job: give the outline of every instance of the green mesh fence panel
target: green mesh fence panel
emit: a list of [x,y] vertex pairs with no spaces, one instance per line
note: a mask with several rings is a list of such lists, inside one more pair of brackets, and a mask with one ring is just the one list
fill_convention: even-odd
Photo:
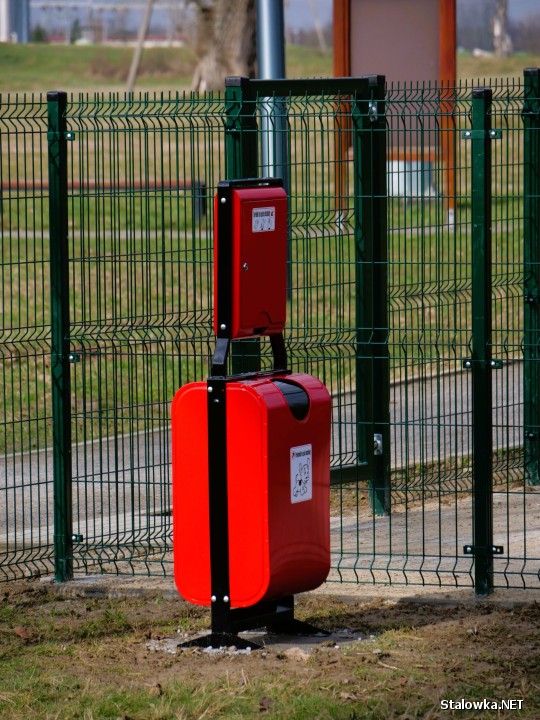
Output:
[[[472,201],[479,188],[472,155],[481,133],[472,112],[473,84],[445,87],[405,84],[381,89],[380,79],[301,81],[237,81],[222,95],[82,95],[68,98],[65,120],[67,129],[69,362],[72,483],[71,523],[74,573],[170,574],[172,569],[169,406],[175,391],[186,382],[207,378],[212,350],[213,195],[221,178],[282,175],[289,191],[289,286],[286,340],[291,369],[316,375],[327,384],[333,397],[331,522],[333,581],[474,586],[476,542],[481,509],[473,496],[482,481],[474,428],[486,427],[492,448],[486,461],[493,558],[487,564],[488,581],[499,587],[539,587],[540,550],[535,532],[539,484],[538,258],[540,136],[538,71],[530,71],[523,82],[491,82],[490,125],[496,132],[483,147],[491,159],[489,212],[491,216],[490,310],[491,407],[473,407],[473,367],[478,321],[472,314],[481,261],[472,246],[477,228]],[[2,208],[2,414],[0,421],[0,577],[53,572],[53,534],[51,335],[46,103],[40,98],[11,97],[0,103]],[[233,367],[272,366],[268,343],[235,343]]]
[[0,580],[46,572],[52,558],[52,477],[49,447],[51,442],[50,311],[47,166],[46,105],[40,96],[8,95],[2,97],[0,105],[0,241],[1,245],[0,314]]

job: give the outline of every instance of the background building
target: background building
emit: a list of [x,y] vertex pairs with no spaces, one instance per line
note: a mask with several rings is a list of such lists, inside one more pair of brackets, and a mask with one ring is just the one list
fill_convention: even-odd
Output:
[[28,42],[30,34],[30,0],[0,0],[0,42]]

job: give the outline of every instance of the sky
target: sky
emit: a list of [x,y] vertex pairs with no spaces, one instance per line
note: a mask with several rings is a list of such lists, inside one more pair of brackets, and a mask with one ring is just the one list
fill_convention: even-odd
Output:
[[[312,4],[311,0],[285,0],[285,21],[288,27],[295,29],[304,29],[308,27],[313,27],[313,13],[311,9]],[[315,5],[316,11],[323,26],[331,22],[332,18],[332,0],[315,0]]]
[[509,16],[513,19],[521,19],[521,18],[531,14],[540,12],[540,0],[509,0]]

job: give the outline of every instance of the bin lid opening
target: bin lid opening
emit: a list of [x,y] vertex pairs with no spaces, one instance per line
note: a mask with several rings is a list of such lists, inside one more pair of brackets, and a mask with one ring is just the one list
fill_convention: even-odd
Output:
[[298,420],[304,420],[308,415],[310,407],[310,402],[308,393],[299,385],[291,381],[280,379],[272,381],[283,395],[294,417]]

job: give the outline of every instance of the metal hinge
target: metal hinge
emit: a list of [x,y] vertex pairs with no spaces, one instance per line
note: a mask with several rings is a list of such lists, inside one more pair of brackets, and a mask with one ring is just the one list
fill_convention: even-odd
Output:
[[379,116],[377,102],[375,101],[371,101],[370,103],[369,101],[368,114],[369,118],[372,123],[376,122],[377,121]]
[[488,131],[482,130],[468,130],[462,131],[461,138],[467,140],[484,139],[488,138],[493,140],[502,138],[502,129],[492,129]]

